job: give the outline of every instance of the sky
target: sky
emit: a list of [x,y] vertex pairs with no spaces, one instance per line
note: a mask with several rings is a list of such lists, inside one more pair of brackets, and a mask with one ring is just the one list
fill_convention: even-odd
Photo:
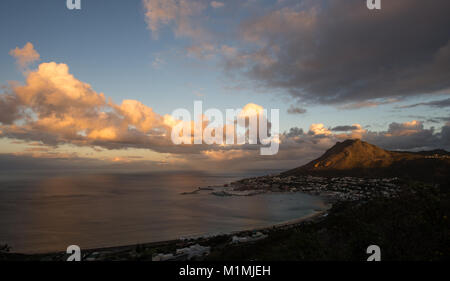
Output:
[[[445,0],[424,1],[414,0],[382,1],[382,10],[369,10],[363,0],[305,0],[301,1],[235,0],[221,1],[199,0],[81,0],[81,10],[68,10],[65,1],[4,0],[0,5],[0,167],[33,167],[33,163],[49,163],[49,167],[65,165],[99,166],[106,165],[130,169],[249,169],[293,168],[317,157],[336,142],[349,138],[360,138],[390,150],[450,149],[450,17],[450,3]],[[174,145],[168,136],[176,121],[171,113],[179,107],[192,111],[195,100],[203,101],[203,107],[222,110],[251,107],[280,110],[280,150],[276,155],[262,157],[258,149],[249,145]]]

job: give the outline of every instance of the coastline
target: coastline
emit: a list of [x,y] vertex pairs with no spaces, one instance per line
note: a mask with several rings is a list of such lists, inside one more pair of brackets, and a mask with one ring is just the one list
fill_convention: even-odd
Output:
[[[296,227],[306,222],[315,222],[327,216],[328,212],[337,201],[359,201],[364,198],[368,199],[379,194],[368,188],[375,180],[363,180],[349,177],[332,179],[333,184],[324,186],[324,181],[329,179],[318,177],[295,177],[291,176],[285,177],[278,175],[272,175],[253,178],[247,178],[227,184],[197,188],[194,192],[205,191],[212,191],[211,195],[215,195],[216,188],[222,191],[230,192],[230,196],[254,196],[267,193],[300,193],[317,196],[323,200],[324,210],[315,210],[311,213],[301,217],[265,226],[221,233],[208,233],[176,238],[176,239],[157,241],[153,242],[102,247],[98,248],[81,249],[82,255],[82,260],[93,261],[109,260],[138,259],[143,250],[147,259],[155,254],[170,253],[194,245],[206,245],[214,249],[218,242],[229,245],[233,237],[248,237],[247,241],[254,241],[252,236],[259,233],[266,237],[271,232],[280,231]],[[32,260],[66,260],[68,256],[65,252],[49,252],[47,253],[12,253],[7,255],[11,257],[15,256]],[[388,185],[388,195],[395,193],[398,189]],[[388,179],[387,184],[398,179]],[[180,194],[182,195],[192,194],[193,191]],[[360,188],[361,183],[365,184],[365,188]],[[260,189],[266,185],[272,187]]]
[[[185,261],[189,260],[200,261],[324,261],[328,260],[359,261],[366,260],[366,245],[384,245],[384,255],[386,260],[446,260],[449,253],[443,250],[442,245],[448,245],[448,228],[444,228],[448,221],[448,189],[441,186],[434,186],[423,183],[410,183],[398,197],[371,197],[366,200],[338,200],[331,204],[324,205],[329,209],[318,210],[300,218],[260,228],[256,228],[208,237],[200,237],[193,239],[180,239],[140,244],[82,250],[82,261]],[[67,253],[54,253],[29,255],[13,254],[0,254],[0,260],[9,261],[65,261],[68,257]],[[446,208],[442,210],[435,207],[443,202]],[[414,223],[399,223],[399,218]],[[391,228],[396,228],[398,233],[392,233]],[[430,238],[426,233],[437,233]],[[430,207],[436,211],[430,213]]]
[[[181,237],[177,239],[159,241],[144,243],[123,245],[97,248],[81,249],[82,255],[82,260],[89,261],[108,261],[110,257],[114,257],[128,255],[133,258],[140,248],[147,250],[165,248],[171,249],[188,247],[190,245],[197,244],[214,246],[216,240],[229,240],[234,236],[240,237],[249,235],[260,232],[265,233],[286,229],[298,226],[306,222],[314,222],[326,216],[333,205],[324,200],[326,208],[322,210],[316,210],[308,215],[266,226],[252,228],[216,234],[209,234]],[[12,259],[18,258],[31,260],[54,261],[62,261],[66,260],[68,255],[64,252],[34,253],[36,254],[18,253],[11,252],[7,254]]]

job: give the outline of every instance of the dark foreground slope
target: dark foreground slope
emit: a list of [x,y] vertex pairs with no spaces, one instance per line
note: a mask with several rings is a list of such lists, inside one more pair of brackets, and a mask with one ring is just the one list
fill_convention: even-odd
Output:
[[368,257],[366,250],[369,245],[378,245],[381,250],[381,260],[386,261],[390,260],[405,261],[427,261],[448,260],[450,256],[450,200],[448,189],[444,189],[418,184],[411,187],[397,198],[383,198],[375,199],[363,204],[355,202],[341,202],[334,205],[330,211],[328,216],[319,221],[299,225],[291,229],[281,230],[270,233],[267,239],[250,244],[229,246],[214,249],[208,257],[209,260],[298,261],[328,261],[332,260],[351,261],[365,261]]
[[305,175],[328,176],[345,176],[368,177],[400,177],[404,179],[408,179],[434,183],[447,183],[450,173],[450,157],[449,153],[443,150],[438,150],[427,152],[397,152],[384,150],[376,146],[360,140],[348,140],[338,143],[328,150],[319,158],[310,162],[305,165],[283,173],[283,175]]

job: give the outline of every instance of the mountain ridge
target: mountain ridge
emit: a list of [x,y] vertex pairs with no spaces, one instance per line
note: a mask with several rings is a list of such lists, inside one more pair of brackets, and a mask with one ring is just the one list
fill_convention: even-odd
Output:
[[385,150],[377,146],[358,139],[348,139],[342,142],[338,142],[318,158],[300,167],[288,171],[282,174],[288,175],[297,174],[305,174],[323,176],[348,176],[371,177],[396,177],[407,178],[430,182],[437,182],[448,181],[450,173],[450,153],[444,150],[438,150],[414,152],[398,151],[391,151]]

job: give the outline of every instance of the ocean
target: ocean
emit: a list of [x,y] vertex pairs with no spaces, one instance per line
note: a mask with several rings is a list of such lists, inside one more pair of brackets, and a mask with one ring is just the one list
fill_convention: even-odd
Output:
[[252,196],[232,196],[224,197],[212,195],[210,190],[205,190],[196,194],[180,195],[198,188],[227,183],[251,175],[233,174],[220,175],[195,172],[114,173],[86,173],[82,172],[58,174],[36,172],[25,173],[5,172],[0,174],[0,244],[7,244],[12,247],[11,252],[24,253],[39,253],[63,251],[70,245],[77,245],[85,249],[161,241],[175,239],[182,237],[230,232],[268,226],[286,221],[303,217],[326,207],[321,198],[300,193],[271,193]]

